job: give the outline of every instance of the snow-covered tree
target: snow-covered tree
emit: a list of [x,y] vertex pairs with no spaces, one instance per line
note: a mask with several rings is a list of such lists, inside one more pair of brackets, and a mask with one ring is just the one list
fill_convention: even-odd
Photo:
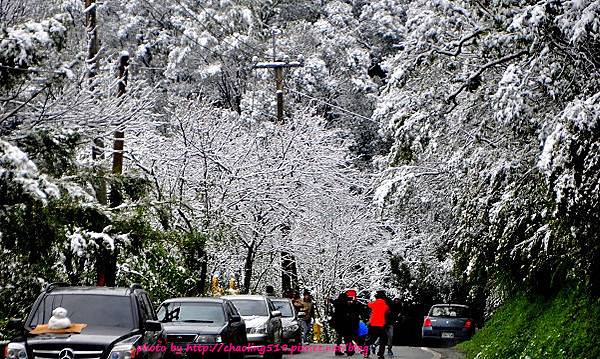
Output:
[[[562,285],[567,277],[592,282],[598,239],[589,230],[595,207],[585,205],[586,214],[578,213],[579,222],[566,223],[560,210],[576,206],[575,187],[585,191],[584,172],[595,176],[594,166],[566,166],[562,159],[570,143],[592,147],[595,140],[580,123],[591,123],[598,86],[599,63],[594,59],[598,43],[598,1],[488,2],[444,1],[412,1],[406,10],[407,17],[398,46],[398,54],[387,58],[383,66],[389,70],[388,85],[382,92],[374,116],[395,139],[390,156],[381,160],[384,164],[376,198],[384,213],[413,213],[396,219],[396,225],[419,233],[410,236],[416,244],[423,235],[442,249],[451,249],[458,273],[464,281],[472,284],[471,298],[485,300],[486,295],[499,288],[508,289],[516,282],[541,290]],[[568,133],[578,133],[576,142],[562,141]],[[574,161],[593,161],[583,156]]]
[[[359,193],[364,193],[366,185],[358,172],[348,162],[345,154],[344,139],[335,132],[322,129],[317,118],[302,115],[280,127],[268,122],[248,121],[233,111],[211,109],[191,101],[186,103],[178,102],[165,122],[153,132],[140,133],[133,145],[132,157],[155,185],[155,199],[166,203],[159,215],[163,227],[212,232],[225,232],[225,238],[219,236],[218,243],[210,243],[207,252],[215,257],[211,265],[213,271],[230,271],[242,278],[246,290],[256,291],[264,274],[254,275],[270,268],[270,276],[279,277],[281,269],[273,271],[273,262],[279,264],[281,251],[290,251],[295,257],[302,253],[296,234],[306,239],[306,224],[314,220],[312,232],[317,231],[320,235],[312,240],[314,244],[324,237],[337,242],[331,232],[331,220],[342,220],[340,202],[359,207],[365,200]],[[364,231],[353,236],[355,245],[370,235],[377,239],[377,230],[357,221],[354,225]],[[323,223],[316,220],[316,212],[331,219]],[[369,217],[367,208],[360,207],[366,221]],[[338,215],[327,214],[326,207]],[[221,254],[215,254],[216,247],[221,248]],[[305,284],[315,279],[307,276]],[[364,232],[367,228],[371,228],[373,233]]]

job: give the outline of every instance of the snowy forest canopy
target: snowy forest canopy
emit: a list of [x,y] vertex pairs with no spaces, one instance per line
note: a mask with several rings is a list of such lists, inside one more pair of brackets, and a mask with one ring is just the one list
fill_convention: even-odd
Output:
[[[158,300],[169,296],[204,294],[214,274],[224,281],[234,278],[243,291],[260,292],[266,285],[310,287],[321,299],[347,287],[385,288],[406,301],[463,300],[483,309],[495,307],[515,286],[545,293],[572,283],[597,291],[600,274],[600,2],[587,0],[370,1],[286,0],[143,0],[95,2],[91,0],[0,0],[0,294],[0,320],[19,314],[46,281],[64,281],[76,284],[104,283],[122,285],[140,281]],[[275,79],[273,70],[255,68],[257,61],[300,61],[304,66],[284,70],[285,122],[276,122]],[[122,169],[113,163],[114,154],[124,156]],[[124,137],[124,152],[115,146]]]

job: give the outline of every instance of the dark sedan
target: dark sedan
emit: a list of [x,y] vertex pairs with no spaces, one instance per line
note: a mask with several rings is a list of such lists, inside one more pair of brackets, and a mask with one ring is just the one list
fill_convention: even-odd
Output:
[[422,330],[422,337],[425,344],[452,344],[469,339],[473,336],[475,329],[475,324],[468,306],[456,304],[436,304],[430,309],[429,313],[424,319]]
[[158,311],[158,318],[163,323],[164,333],[167,344],[169,357],[180,356],[206,358],[210,357],[243,359],[246,355],[240,350],[235,350],[236,347],[241,348],[247,345],[245,323],[236,308],[230,301],[220,298],[174,298],[166,301],[161,304]]

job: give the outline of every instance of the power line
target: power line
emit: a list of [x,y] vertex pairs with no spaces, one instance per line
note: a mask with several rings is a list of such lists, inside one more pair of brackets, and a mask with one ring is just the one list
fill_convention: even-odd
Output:
[[277,114],[277,118],[279,123],[284,123],[283,94],[284,90],[283,71],[286,68],[293,68],[305,66],[303,62],[280,62],[275,61],[270,63],[266,62],[257,63],[254,67],[256,69],[274,69],[275,71],[276,88]]
[[[216,34],[197,17],[197,15],[184,4],[178,0],[174,1],[181,6],[199,25],[216,38],[219,38],[220,36]],[[207,15],[211,17],[217,24],[227,31],[229,31],[228,29],[224,28],[222,24],[215,19],[200,3],[196,4],[201,7]],[[249,53],[241,48],[238,49],[246,55],[251,57],[255,55],[253,53]],[[223,39],[220,40],[233,48],[235,48],[233,45]],[[244,41],[237,39],[241,43],[249,47]],[[250,48],[254,51],[257,51],[255,48]]]
[[254,69],[274,69],[275,71],[276,88],[277,114],[278,123],[282,124],[284,121],[284,112],[283,103],[284,83],[283,70],[287,68],[295,68],[304,66],[304,60],[291,62],[287,61],[277,61],[276,56],[276,37],[277,33],[273,31],[273,49],[272,47],[273,55],[273,62],[262,62],[254,65]]
[[210,13],[202,4],[198,3],[197,5],[204,10],[205,13],[218,25],[223,29],[228,32],[231,32],[234,37],[242,44],[254,51],[261,52],[263,51],[259,49],[257,49],[255,47],[248,44],[244,41],[238,38],[238,37],[235,32],[230,29],[227,28]]
[[[173,25],[173,29],[196,44],[197,45],[203,48],[219,58],[222,58],[223,55],[218,53],[206,46],[201,44],[194,38],[188,35],[177,27]],[[158,9],[149,2],[145,2],[150,8],[158,13],[160,13]],[[207,58],[207,57],[200,55],[208,65],[210,63]]]
[[366,120],[376,124],[378,125],[380,124],[376,121],[372,120],[372,119],[344,108],[326,101],[307,94],[293,89],[289,89],[289,91],[297,94],[311,99],[328,105],[336,109],[364,120]]
[[[289,89],[289,91],[313,100],[320,102],[338,110],[348,114],[379,125],[379,123],[367,117],[334,104],[327,101],[293,89]],[[232,35],[243,45],[253,51],[260,53],[262,50],[250,45],[238,37],[232,30],[227,28],[210,13],[202,4],[198,3],[197,5],[219,26],[227,32],[232,32]],[[299,67],[303,65],[302,62],[285,62],[275,61],[271,63],[257,63],[253,68],[272,68],[279,72],[285,67]],[[228,58],[237,62],[237,59],[230,56],[218,53],[206,46],[201,44],[194,38],[186,34],[182,30],[175,28],[176,31],[192,41],[197,45],[205,49],[219,58]],[[179,0],[175,0],[199,25],[216,38],[221,37],[216,34],[201,21],[194,12],[193,12]],[[276,92],[278,96],[278,115],[279,121],[282,121],[282,110],[283,102],[280,98],[282,94],[283,78],[282,74],[276,76],[278,92]],[[235,47],[230,43],[221,38],[222,42],[232,47]],[[240,48],[239,50],[248,55],[255,55]],[[158,10],[155,7],[148,3],[154,10]],[[203,57],[206,62],[209,63],[207,58]],[[264,113],[262,115],[268,115]],[[267,116],[274,117],[272,115]]]
[[25,72],[40,73],[48,73],[60,75],[66,75],[66,71],[55,70],[51,70],[36,68],[35,67],[25,68],[16,67],[12,66],[0,65],[0,68],[12,70]]
[[[215,52],[215,51],[205,45],[199,43],[198,40],[187,34],[175,26],[172,26],[174,30],[190,40],[195,44],[200,47],[206,50],[222,61],[224,63],[223,59],[228,58],[236,64],[239,60],[230,56]],[[228,77],[233,78],[227,69],[227,68],[222,66],[221,69]],[[195,20],[212,35],[218,37],[213,33],[197,19]],[[154,11],[159,12],[159,10],[148,2],[146,2]],[[210,62],[206,56],[200,55],[207,64],[210,64]],[[186,11],[190,15],[195,18],[194,14],[193,14],[182,5],[180,4]],[[228,45],[234,47],[224,40],[222,41]],[[179,3],[178,0],[175,1]]]

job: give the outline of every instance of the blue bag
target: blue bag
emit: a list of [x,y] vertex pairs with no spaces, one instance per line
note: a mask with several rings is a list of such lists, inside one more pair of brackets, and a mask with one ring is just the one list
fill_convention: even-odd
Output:
[[368,333],[368,328],[366,324],[362,321],[359,321],[358,332],[358,336],[361,337],[366,336]]

